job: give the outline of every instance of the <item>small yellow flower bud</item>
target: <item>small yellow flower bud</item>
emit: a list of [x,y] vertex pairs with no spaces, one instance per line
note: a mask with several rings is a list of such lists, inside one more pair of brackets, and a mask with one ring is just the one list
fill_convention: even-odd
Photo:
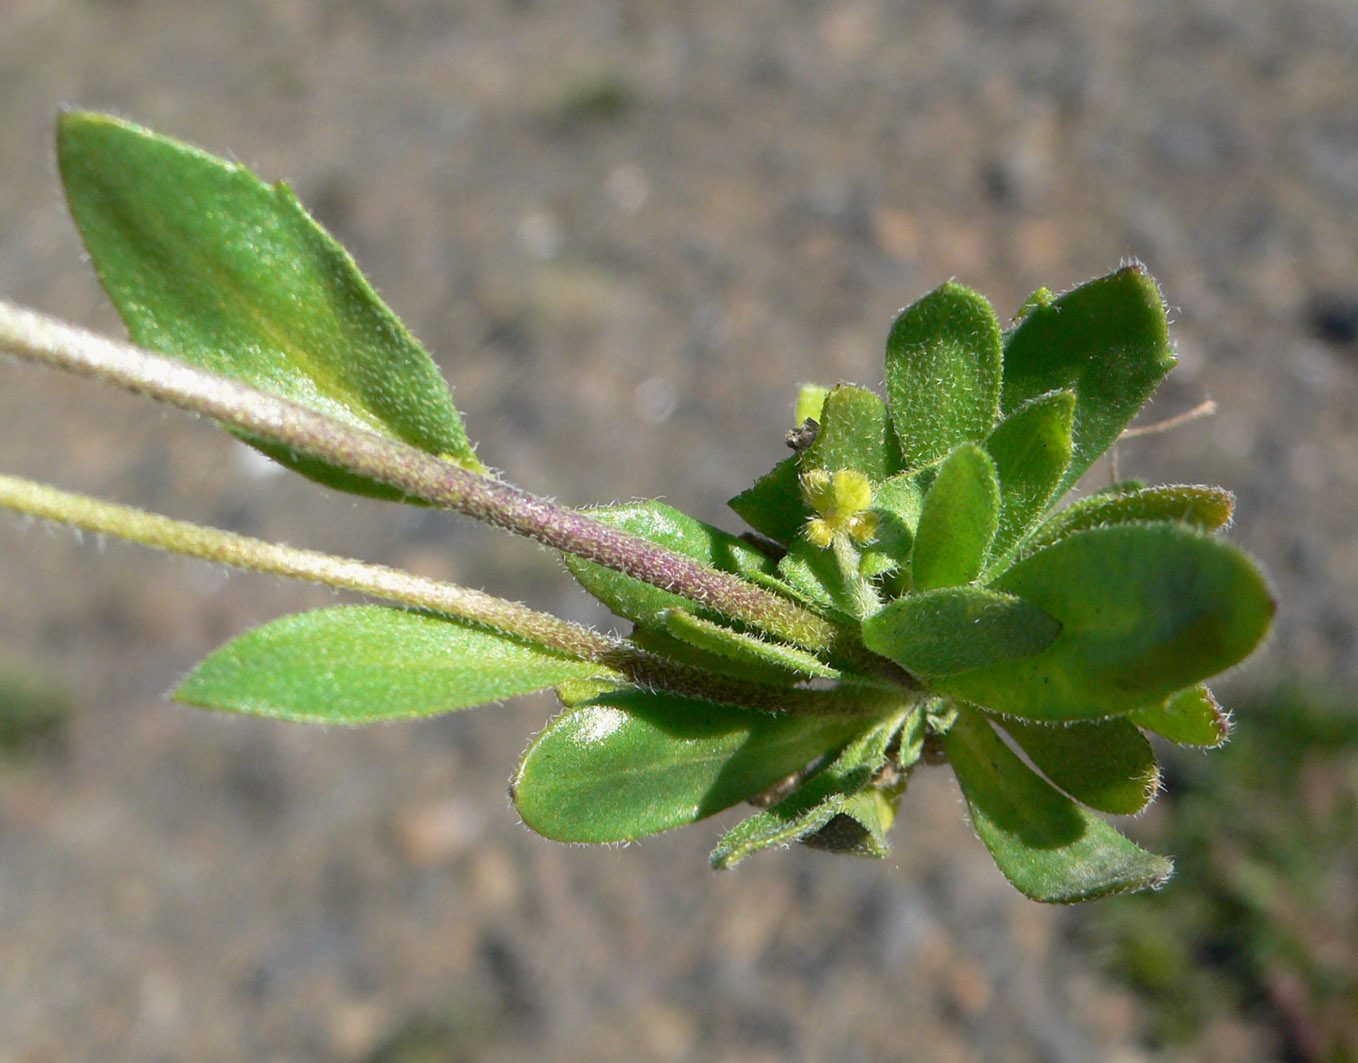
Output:
[[873,500],[873,486],[868,477],[858,470],[842,469],[831,472],[817,468],[803,473],[799,481],[804,500],[818,514],[809,520],[804,530],[807,540],[817,547],[826,548],[838,537],[847,535],[861,544],[871,541],[877,530],[877,517],[867,511]]
[[846,518],[870,507],[873,497],[872,483],[864,473],[851,469],[841,469],[832,473],[830,492],[834,511]]

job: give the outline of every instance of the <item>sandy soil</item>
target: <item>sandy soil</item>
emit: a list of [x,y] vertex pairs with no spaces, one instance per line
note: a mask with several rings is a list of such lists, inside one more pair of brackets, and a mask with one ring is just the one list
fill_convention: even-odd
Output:
[[[1217,399],[1215,419],[1121,447],[1122,469],[1156,480],[1224,483],[1240,496],[1235,539],[1264,558],[1284,604],[1271,646],[1228,690],[1295,673],[1343,688],[1356,678],[1358,379],[1358,9],[1346,1],[1032,2],[571,3],[361,0],[4,0],[0,19],[0,294],[116,333],[63,208],[49,141],[58,105],[110,109],[290,180],[440,360],[484,458],[527,487],[576,503],[651,495],[732,527],[722,504],[782,455],[793,387],[800,381],[881,383],[881,346],[894,309],[953,275],[1012,312],[1035,286],[1065,287],[1140,257],[1174,303],[1182,365],[1155,401],[1156,417]],[[1066,942],[1066,916],[1015,896],[974,840],[948,780],[924,776],[906,800],[891,860],[870,864],[793,850],[714,876],[705,865],[716,824],[608,851],[556,846],[521,828],[504,794],[513,760],[552,709],[542,697],[426,723],[341,733],[222,718],[165,703],[161,695],[201,653],[255,623],[332,597],[0,519],[0,669],[62,687],[73,705],[64,740],[48,753],[0,764],[0,1063],[81,1060],[1013,1060],[1141,1060],[1135,1005]],[[37,369],[0,364],[3,469],[248,532],[409,566],[605,624],[546,552],[439,515],[331,497],[293,477],[273,475],[211,428]],[[1272,1034],[1237,1014],[1194,1057],[1222,1061],[1272,1058]]]

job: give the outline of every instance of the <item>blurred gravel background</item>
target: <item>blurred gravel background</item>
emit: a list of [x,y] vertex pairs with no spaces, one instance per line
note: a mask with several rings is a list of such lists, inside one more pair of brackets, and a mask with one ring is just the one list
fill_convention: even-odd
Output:
[[[1229,696],[1292,674],[1343,691],[1358,677],[1358,434],[1358,8],[1347,0],[833,2],[314,0],[4,0],[0,7],[0,295],[117,334],[60,199],[49,128],[61,104],[112,110],[290,181],[431,349],[449,377],[481,457],[523,485],[573,504],[653,495],[732,528],[722,504],[780,457],[798,382],[881,384],[881,347],[894,310],[950,276],[982,289],[1008,314],[1039,284],[1062,289],[1138,256],[1160,280],[1174,311],[1182,365],[1156,398],[1154,418],[1216,399],[1216,418],[1121,446],[1122,471],[1160,481],[1221,482],[1240,496],[1235,539],[1261,556],[1283,604],[1270,648],[1222,689]],[[787,851],[715,876],[705,866],[716,823],[620,849],[562,848],[522,829],[504,793],[515,757],[553,708],[545,697],[425,723],[343,733],[228,719],[168,704],[161,696],[201,653],[251,625],[334,597],[0,518],[0,670],[5,683],[53,688],[70,708],[56,737],[35,754],[0,761],[0,1060],[727,1060],[1136,1061],[1162,1057],[1141,1040],[1137,1004],[1069,940],[1069,914],[1026,903],[999,879],[942,772],[916,778],[884,864]],[[446,516],[341,498],[262,466],[220,432],[91,385],[11,362],[0,365],[0,467],[78,489],[260,535],[411,567],[606,625],[547,552]],[[1163,1057],[1225,1062],[1284,1058],[1285,1045],[1264,1012],[1223,1013],[1197,1045]]]

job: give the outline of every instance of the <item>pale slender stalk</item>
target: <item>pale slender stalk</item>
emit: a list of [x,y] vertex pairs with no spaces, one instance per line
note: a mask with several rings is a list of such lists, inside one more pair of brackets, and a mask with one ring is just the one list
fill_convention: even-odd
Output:
[[786,598],[498,480],[478,474],[397,441],[350,426],[308,408],[189,364],[82,330],[52,318],[0,301],[0,350],[99,380],[211,418],[259,439],[396,488],[412,498],[449,508],[681,595],[796,644],[818,651],[829,648],[838,633],[833,624]]
[[0,508],[181,555],[243,569],[319,583],[469,621],[540,646],[601,665],[601,677],[624,680],[645,687],[766,711],[793,711],[840,714],[873,712],[886,695],[830,690],[791,690],[717,676],[643,651],[633,645],[548,614],[476,590],[419,576],[405,571],[310,550],[289,547],[65,491],[27,479],[0,473]]

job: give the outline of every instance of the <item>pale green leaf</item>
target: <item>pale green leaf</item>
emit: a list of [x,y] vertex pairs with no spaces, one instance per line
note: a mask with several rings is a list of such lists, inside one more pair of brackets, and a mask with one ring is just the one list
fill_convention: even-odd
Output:
[[344,724],[358,724],[409,717],[424,717],[496,701],[578,679],[610,673],[601,665],[564,656],[487,629],[442,617],[379,606],[344,606],[296,614],[275,620],[230,641],[199,663],[173,694],[177,700],[210,708],[291,720]]
[[912,553],[911,570],[913,585],[918,591],[969,583],[980,574],[996,531],[1000,509],[1000,491],[994,464],[986,452],[974,443],[963,443],[951,452],[938,468],[937,474],[924,497]]
[[894,322],[887,341],[885,374],[888,403],[907,470],[935,463],[960,443],[985,439],[997,419],[1000,403],[1002,343],[999,322],[989,302],[976,292],[950,281],[902,311]]

